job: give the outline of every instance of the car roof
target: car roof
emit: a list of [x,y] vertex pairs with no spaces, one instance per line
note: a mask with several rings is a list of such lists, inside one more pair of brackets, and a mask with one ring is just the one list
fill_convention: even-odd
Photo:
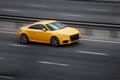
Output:
[[47,24],[55,22],[58,22],[55,20],[42,20],[35,23],[36,24]]

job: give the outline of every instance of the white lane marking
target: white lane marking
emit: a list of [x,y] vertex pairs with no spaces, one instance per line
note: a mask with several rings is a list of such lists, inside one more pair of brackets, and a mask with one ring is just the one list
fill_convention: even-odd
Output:
[[91,54],[102,55],[108,56],[110,54],[102,53],[92,52],[82,51],[78,51],[76,52],[82,53]]
[[86,10],[98,11],[102,11],[106,12],[110,10],[100,9],[88,9]]
[[3,59],[1,56],[0,59]]
[[112,41],[99,40],[87,39],[82,39],[80,40],[91,41],[100,42],[111,43],[115,43],[120,44],[120,42]]
[[16,34],[18,33],[13,32],[1,31],[0,32],[1,33],[7,33],[12,34]]
[[10,44],[8,45],[19,47],[30,47],[30,46],[17,44]]
[[59,15],[69,16],[73,16],[76,17],[74,16],[79,17],[83,17],[83,15],[71,14],[66,14],[62,13]]
[[24,12],[22,10],[18,10],[12,9],[7,9],[1,8],[0,10],[4,11],[15,12]]
[[0,76],[1,78],[10,79],[16,79],[14,77],[4,76]]
[[27,4],[28,6],[37,7],[49,7],[45,5],[41,5],[33,4]]
[[65,64],[57,63],[51,62],[41,61],[37,61],[37,62],[45,64],[57,65],[60,66],[69,66],[71,65]]

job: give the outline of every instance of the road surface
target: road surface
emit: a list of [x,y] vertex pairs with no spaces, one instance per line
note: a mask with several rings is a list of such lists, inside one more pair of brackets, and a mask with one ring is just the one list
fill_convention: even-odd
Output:
[[0,80],[120,80],[120,42],[116,42],[112,41],[111,42],[107,41],[98,41],[86,39],[83,39],[79,42],[81,43],[69,45],[57,47],[53,47],[47,44],[36,43],[32,43],[25,45],[20,44],[17,40],[17,36],[15,32],[1,31],[0,32]]

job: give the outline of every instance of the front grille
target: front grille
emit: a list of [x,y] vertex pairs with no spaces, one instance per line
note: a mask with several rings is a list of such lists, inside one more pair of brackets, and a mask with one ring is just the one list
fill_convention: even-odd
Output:
[[71,35],[70,38],[71,41],[78,40],[79,38],[79,34],[74,34],[76,35]]

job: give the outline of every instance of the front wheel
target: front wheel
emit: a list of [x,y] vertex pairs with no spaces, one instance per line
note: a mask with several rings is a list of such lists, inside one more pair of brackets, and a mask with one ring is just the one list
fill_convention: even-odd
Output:
[[59,46],[59,41],[57,37],[52,37],[50,41],[51,45],[55,47]]
[[29,42],[28,36],[25,34],[21,34],[20,37],[20,39],[19,39],[21,43],[26,44]]

